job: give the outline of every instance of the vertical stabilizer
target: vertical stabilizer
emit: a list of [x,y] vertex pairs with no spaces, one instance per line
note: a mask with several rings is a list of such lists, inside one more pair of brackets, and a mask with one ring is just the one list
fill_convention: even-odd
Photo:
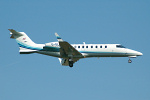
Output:
[[10,31],[11,37],[9,38],[16,39],[17,42],[20,43],[26,44],[29,45],[34,45],[35,43],[23,32],[18,32],[12,29],[7,29]]
[[10,32],[11,37],[9,38],[16,39],[17,44],[18,43],[20,50],[19,52],[22,53],[26,52],[24,53],[29,53],[37,50],[38,49],[40,48],[36,48],[35,43],[23,32],[18,32],[12,29],[8,29]]

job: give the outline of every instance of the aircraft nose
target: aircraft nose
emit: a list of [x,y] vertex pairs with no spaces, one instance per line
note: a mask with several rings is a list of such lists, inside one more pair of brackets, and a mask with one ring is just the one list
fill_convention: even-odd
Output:
[[140,56],[144,55],[140,52],[133,50],[128,49],[127,52],[127,54],[131,55],[134,56],[132,55],[136,56]]
[[142,56],[144,54],[140,53],[142,52],[134,51],[135,55],[138,56]]
[[143,54],[141,52],[137,52],[137,56],[142,56]]

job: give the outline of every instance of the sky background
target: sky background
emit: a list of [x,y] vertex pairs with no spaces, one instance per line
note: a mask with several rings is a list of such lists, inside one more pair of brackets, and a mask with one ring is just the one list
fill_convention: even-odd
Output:
[[[0,49],[0,100],[150,100],[150,44],[150,0],[76,0],[6,0],[0,0],[0,32],[1,36],[0,41],[1,48]],[[58,59],[53,57],[38,54],[20,55],[18,46],[15,40],[8,38],[10,37],[8,29],[13,29],[24,32],[36,43],[45,43],[52,42],[57,40],[54,34],[56,32],[65,40],[72,44],[77,43],[84,43],[111,44],[121,44],[126,47],[135,50],[142,52],[143,56],[132,59],[133,63],[129,64],[128,62],[128,58],[92,58],[82,59],[75,63],[73,68],[66,66],[61,66]]]

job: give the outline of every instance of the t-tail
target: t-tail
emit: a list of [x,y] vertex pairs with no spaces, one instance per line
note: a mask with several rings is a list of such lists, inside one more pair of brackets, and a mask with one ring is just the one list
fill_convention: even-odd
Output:
[[23,32],[18,32],[12,29],[7,29],[10,31],[11,37],[9,38],[16,39],[17,44],[18,43],[20,50],[19,49],[20,54],[28,54],[36,52],[37,50],[41,50],[43,48],[38,47],[37,44],[36,44]]

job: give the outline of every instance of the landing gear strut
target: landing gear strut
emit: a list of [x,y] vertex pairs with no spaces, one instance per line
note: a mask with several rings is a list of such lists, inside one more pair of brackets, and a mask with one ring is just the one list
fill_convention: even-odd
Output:
[[128,63],[132,63],[132,60],[130,59],[129,58]]
[[73,59],[69,59],[69,67],[73,67]]

